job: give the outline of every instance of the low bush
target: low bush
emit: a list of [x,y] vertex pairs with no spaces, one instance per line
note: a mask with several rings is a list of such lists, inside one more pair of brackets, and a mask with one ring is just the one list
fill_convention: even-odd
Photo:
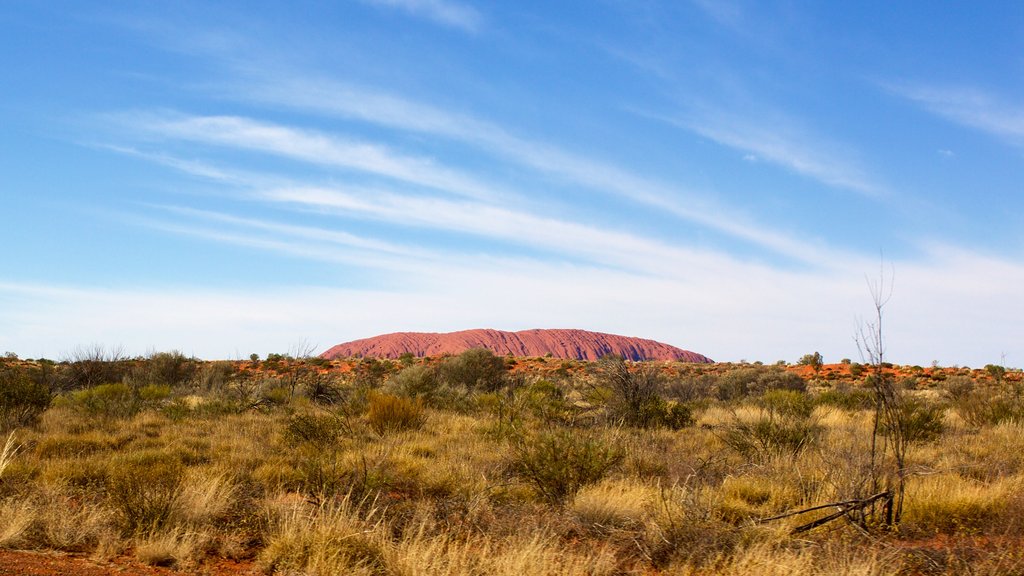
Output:
[[965,395],[954,402],[954,407],[958,414],[971,426],[978,427],[989,425],[994,425],[1004,422],[1024,423],[1024,403],[1013,397],[991,392],[976,391]]
[[574,495],[584,486],[598,482],[612,469],[622,461],[625,453],[621,448],[598,437],[575,430],[561,428],[517,439],[513,444],[512,471],[520,478],[529,483],[544,500],[556,504],[561,504]]
[[[901,400],[899,407],[899,424],[902,429],[903,438],[910,442],[925,442],[937,439],[945,429],[944,410],[941,406],[931,404],[917,398],[904,396]],[[882,432],[889,433],[884,428]]]
[[477,348],[465,351],[457,356],[444,359],[437,367],[437,374],[441,381],[450,387],[461,388],[472,391],[495,391],[505,385],[506,367],[504,358],[495,355],[490,350]]
[[5,368],[0,368],[0,432],[12,430],[16,428],[35,424],[42,413],[51,403],[51,393],[43,384],[36,382],[24,371],[14,368]]
[[825,406],[831,406],[845,410],[855,411],[873,408],[874,402],[873,394],[870,390],[861,388],[852,388],[848,386],[837,386],[835,389],[825,390],[817,394],[814,399],[817,404]]
[[719,378],[716,384],[716,396],[721,400],[735,400],[751,395],[760,395],[771,390],[790,390],[804,392],[807,386],[803,379],[794,373],[785,370],[779,367],[758,367],[754,368],[741,368],[728,371]]
[[412,398],[421,398],[430,405],[437,405],[440,395],[442,384],[438,371],[434,366],[422,365],[409,365],[393,376],[389,382],[391,389],[400,394]]
[[122,383],[104,384],[72,393],[65,401],[72,409],[90,416],[108,419],[122,419],[131,417],[145,409],[156,408],[169,398],[171,391],[169,386],[161,385],[151,385],[136,387]]
[[756,415],[752,418],[735,417],[733,422],[719,436],[725,444],[750,461],[764,462],[776,456],[785,455],[794,458],[806,448],[816,442],[821,432],[821,426],[812,418],[813,400],[800,392],[780,390],[766,394],[759,406]]
[[955,375],[944,380],[941,385],[942,395],[947,399],[954,403],[963,401],[969,397],[974,393],[977,386],[975,380],[969,376]]
[[179,510],[184,468],[179,460],[160,453],[151,453],[119,459],[111,468],[107,489],[109,503],[116,512],[122,531],[127,534],[143,534],[159,530],[170,525]]

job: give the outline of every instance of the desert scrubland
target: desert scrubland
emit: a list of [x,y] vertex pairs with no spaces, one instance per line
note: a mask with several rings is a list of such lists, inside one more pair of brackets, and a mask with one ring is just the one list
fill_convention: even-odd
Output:
[[[981,369],[826,363],[810,356],[800,365],[641,363],[501,357],[479,350],[438,358],[324,360],[276,355],[244,361],[201,362],[174,352],[129,359],[96,347],[61,362],[5,358],[0,371],[0,547],[10,550],[60,551],[99,559],[125,559],[192,572],[207,570],[226,559],[267,574],[551,574],[1016,574],[1024,572],[1024,403],[1021,372],[994,366]],[[891,384],[898,420],[877,419],[874,377]],[[895,485],[904,480],[902,498],[867,499]],[[906,454],[896,463],[892,439],[900,438]]]

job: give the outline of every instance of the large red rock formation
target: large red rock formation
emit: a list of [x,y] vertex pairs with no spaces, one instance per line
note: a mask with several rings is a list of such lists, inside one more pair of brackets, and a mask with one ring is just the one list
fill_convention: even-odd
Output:
[[336,345],[320,355],[329,359],[355,356],[389,358],[397,358],[406,352],[418,357],[460,353],[468,349],[479,348],[489,349],[498,355],[533,357],[551,355],[557,358],[595,360],[607,354],[618,354],[629,360],[679,360],[687,362],[711,363],[710,359],[702,355],[652,340],[571,329],[537,329],[514,332],[485,329],[477,329],[448,333],[424,333],[404,332],[382,335]]

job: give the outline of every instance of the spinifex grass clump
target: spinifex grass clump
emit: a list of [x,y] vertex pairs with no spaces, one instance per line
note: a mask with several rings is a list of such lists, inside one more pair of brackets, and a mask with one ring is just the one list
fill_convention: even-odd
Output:
[[407,398],[388,394],[374,394],[369,397],[367,416],[367,422],[371,429],[381,435],[417,429],[421,427],[425,421],[424,410],[421,402]]

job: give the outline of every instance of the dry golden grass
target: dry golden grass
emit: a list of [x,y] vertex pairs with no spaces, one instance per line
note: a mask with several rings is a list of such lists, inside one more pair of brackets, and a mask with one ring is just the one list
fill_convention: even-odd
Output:
[[[969,427],[953,410],[946,410],[946,428],[937,440],[912,444],[907,455],[909,477],[904,519],[898,532],[872,531],[869,538],[840,520],[798,537],[788,531],[830,510],[764,523],[759,518],[867,494],[872,415],[869,410],[818,405],[809,417],[821,430],[802,450],[752,459],[722,441],[730,427],[764,417],[763,397],[723,402],[705,398],[692,405],[697,424],[682,430],[629,428],[602,417],[600,397],[593,394],[591,375],[579,374],[553,385],[585,408],[572,427],[542,411],[521,410],[514,418],[497,414],[493,406],[505,391],[486,396],[479,407],[472,392],[453,393],[451,406],[437,400],[428,407],[404,397],[379,394],[372,385],[351,385],[338,405],[322,406],[289,394],[277,381],[262,386],[275,394],[273,400],[241,410],[228,393],[182,391],[172,410],[153,406],[123,419],[88,417],[64,399],[45,412],[36,428],[19,429],[0,450],[0,547],[60,550],[106,557],[127,552],[147,564],[197,571],[208,557],[253,558],[265,572],[280,574],[499,575],[684,574],[957,574],[969,566],[980,575],[1021,573],[1012,548],[1024,539],[1024,426],[1013,423]],[[516,464],[525,444],[540,431],[586,440],[615,453],[600,476],[573,479],[563,498],[546,498]],[[339,424],[326,433],[305,438],[289,432],[289,425],[302,418]],[[943,556],[916,542],[938,536],[957,540],[955,551]],[[555,466],[570,453],[548,454],[546,474],[573,474],[573,468]]]

